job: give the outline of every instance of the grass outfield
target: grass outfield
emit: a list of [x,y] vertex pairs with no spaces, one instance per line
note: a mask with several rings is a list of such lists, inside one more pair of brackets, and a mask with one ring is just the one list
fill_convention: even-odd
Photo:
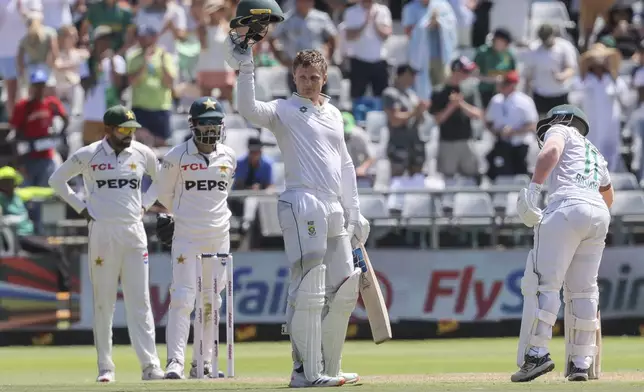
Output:
[[[584,391],[644,392],[644,338],[604,338],[603,375],[601,380],[584,383],[565,382],[563,378],[563,339],[554,339],[552,346],[557,368],[553,373],[527,384],[514,384],[509,382],[509,375],[516,370],[514,364],[517,339],[476,339],[409,341],[391,341],[378,346],[366,341],[350,342],[346,345],[343,364],[345,370],[361,373],[362,379],[358,386],[343,386],[344,390],[356,388],[356,392],[386,391],[526,391],[535,392]],[[114,348],[117,382],[110,384],[95,384],[96,360],[94,347],[20,347],[0,348],[0,391],[31,392],[45,387],[45,392],[69,392],[199,391],[211,390],[234,391],[283,391],[290,375],[290,350],[287,343],[241,343],[236,345],[236,381],[224,380],[167,381],[141,382],[139,367],[133,350],[125,345]],[[160,355],[165,361],[165,346],[158,346]]]

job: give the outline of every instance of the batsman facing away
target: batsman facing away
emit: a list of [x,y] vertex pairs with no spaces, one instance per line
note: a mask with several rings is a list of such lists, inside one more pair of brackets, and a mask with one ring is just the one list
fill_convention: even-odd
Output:
[[320,92],[327,79],[327,64],[322,54],[311,49],[299,52],[292,67],[297,91],[289,99],[260,102],[255,100],[253,56],[250,46],[264,37],[269,24],[283,21],[282,11],[274,0],[246,0],[239,3],[236,18],[232,20],[227,63],[239,72],[237,84],[237,106],[240,113],[253,124],[267,128],[274,133],[285,162],[286,190],[280,195],[278,203],[278,216],[284,239],[286,255],[291,265],[286,327],[291,339],[294,365],[290,383],[290,387],[328,387],[358,382],[358,374],[341,372],[341,359],[349,318],[357,302],[361,270],[353,264],[352,249],[365,242],[369,233],[369,223],[360,215],[355,169],[343,139],[343,119],[339,110],[329,103],[329,97]]
[[[597,281],[598,271],[610,222],[610,207],[615,197],[605,159],[586,138],[589,128],[587,117],[580,109],[571,105],[560,105],[550,110],[545,118],[538,122],[537,134],[542,150],[539,155],[532,180],[528,188],[520,192],[517,204],[517,210],[524,224],[534,228],[534,246],[529,254],[521,286],[524,299],[523,312],[518,351],[517,364],[520,368],[510,379],[515,382],[530,381],[553,370],[555,366],[549,354],[548,346],[560,307],[560,291],[563,284],[564,315],[566,350],[565,376],[571,381],[582,381],[599,378],[601,367],[601,322],[598,310],[599,293]],[[549,179],[549,200],[543,211],[539,206],[542,187],[547,178]]]

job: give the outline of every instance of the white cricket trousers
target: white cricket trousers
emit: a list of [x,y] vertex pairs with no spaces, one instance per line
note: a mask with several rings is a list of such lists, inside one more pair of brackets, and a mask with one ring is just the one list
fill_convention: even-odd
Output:
[[[170,291],[171,299],[166,330],[167,352],[167,360],[176,359],[184,365],[185,351],[189,336],[191,320],[191,314],[195,307],[196,293],[196,268],[197,256],[203,253],[230,253],[230,234],[226,232],[209,239],[198,239],[175,236],[172,246],[172,281]],[[204,264],[203,276],[211,276],[214,267],[220,291],[214,295],[215,303],[211,304],[208,295],[214,289],[209,285],[204,283],[203,300],[206,318],[204,325],[204,361],[211,361],[214,339],[210,329],[211,321],[208,309],[220,309],[222,304],[221,292],[225,287],[226,280],[225,267],[219,263],[217,258],[211,258]],[[196,361],[197,350],[193,350],[193,361]],[[203,281],[208,282],[208,278]]]
[[115,366],[112,360],[112,332],[113,314],[120,280],[125,306],[127,323],[130,339],[143,370],[150,365],[160,366],[155,344],[155,325],[150,303],[147,238],[142,222],[127,224],[119,224],[96,221],[89,221],[89,252],[88,257],[90,276],[93,288],[94,321],[94,342],[97,350],[99,370],[114,370]]
[[[610,222],[610,214],[606,205],[596,205],[580,199],[567,199],[553,203],[546,208],[541,223],[535,227],[534,246],[525,268],[531,270],[537,275],[539,288],[538,302],[539,308],[557,315],[560,307],[560,291],[563,286],[570,293],[598,293],[597,278]],[[574,314],[581,319],[595,319],[599,300],[588,298],[576,298],[572,303]],[[580,330],[576,344],[581,345],[591,345],[594,333]],[[543,321],[538,321],[536,334],[552,337],[552,327]],[[587,368],[589,359],[575,358],[576,365]],[[538,348],[538,355],[544,355],[547,348]]]
[[278,218],[283,233],[286,255],[291,265],[291,280],[289,290],[289,298],[294,300],[296,292],[303,277],[311,268],[322,263],[326,265],[325,292],[335,293],[339,287],[354,270],[351,245],[345,227],[344,211],[337,197],[332,195],[315,191],[295,189],[286,191],[280,195],[278,202]]

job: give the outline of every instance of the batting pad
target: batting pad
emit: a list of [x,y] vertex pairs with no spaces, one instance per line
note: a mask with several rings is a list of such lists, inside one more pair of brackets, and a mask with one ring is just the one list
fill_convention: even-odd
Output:
[[[571,363],[575,357],[592,357],[592,362],[589,368],[589,379],[599,379],[600,370],[600,349],[601,337],[598,338],[598,331],[600,331],[600,321],[597,310],[599,297],[598,287],[594,287],[593,291],[581,293],[572,293],[564,288],[565,317],[564,315],[566,350],[565,376],[567,377],[570,373]],[[585,312],[580,312],[581,305],[585,305]],[[579,304],[583,301],[589,301],[585,304]],[[585,313],[583,319],[581,313]]]
[[[540,321],[551,327],[555,325],[557,318],[557,314],[543,309],[539,302],[539,295],[543,296],[545,304],[550,296],[559,302],[559,292],[545,292],[539,293],[539,279],[531,267],[529,262],[521,282],[522,293],[524,298],[523,311],[517,355],[517,366],[521,367],[523,365],[525,356],[531,347],[547,347],[552,335],[537,334],[537,327]],[[532,250],[528,258],[532,258]],[[558,310],[559,304],[556,305]]]
[[355,307],[358,298],[359,288],[359,282],[361,270],[357,269],[344,281],[335,294],[329,297],[328,312],[322,321],[322,349],[324,361],[324,373],[331,377],[338,377],[341,369],[341,359],[343,347],[345,341],[349,319]]
[[321,376],[322,370],[322,340],[321,336],[322,312],[325,300],[324,295],[326,265],[318,265],[310,270],[303,278],[296,293],[293,316],[289,328],[291,339],[301,357],[304,367],[304,374],[307,380],[313,382]]

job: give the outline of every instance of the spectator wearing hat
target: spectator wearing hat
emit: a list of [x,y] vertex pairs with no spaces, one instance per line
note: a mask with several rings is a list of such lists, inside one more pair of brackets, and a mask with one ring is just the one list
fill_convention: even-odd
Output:
[[451,5],[444,0],[434,0],[429,2],[427,10],[412,31],[408,48],[409,63],[418,73],[416,80],[416,92],[422,100],[428,100],[433,87],[444,83],[449,63],[454,57],[454,52],[458,43],[458,29],[457,20]]
[[51,95],[55,94],[54,87],[56,82],[54,73],[56,60],[58,57],[58,45],[57,32],[53,29],[43,24],[43,13],[39,10],[34,10],[26,13],[25,16],[28,28],[27,33],[20,41],[17,56],[17,68],[19,76],[24,77],[27,81],[29,76],[40,69],[48,75],[46,94]]
[[109,28],[112,34],[111,47],[112,49],[122,55],[132,46],[136,43],[136,27],[134,23],[132,9],[117,0],[101,0],[88,3],[86,16],[81,26],[80,33],[81,37],[88,35],[94,40],[96,39],[96,29],[100,27]]
[[[333,54],[338,44],[338,32],[328,13],[315,9],[315,0],[296,0],[294,9],[285,14],[285,20],[277,25],[269,38],[271,49],[279,61],[291,71],[287,78],[291,92],[296,91],[291,65],[298,52],[307,49],[314,49],[323,53],[328,61],[333,58]],[[325,85],[322,92],[326,92],[326,85]]]
[[418,129],[420,124],[425,120],[424,116],[430,105],[418,97],[412,88],[416,74],[415,70],[410,65],[403,65],[397,68],[394,83],[384,91],[382,96],[383,108],[387,117],[387,126],[389,130],[389,138],[387,148],[387,155],[391,163],[391,173],[392,177],[402,176],[409,166],[411,161],[415,161],[421,158],[424,162],[425,154],[424,143],[420,142]]
[[[171,111],[173,104],[173,92],[174,82],[177,75],[176,58],[163,48],[157,45],[159,33],[155,26],[138,26],[139,47],[128,54],[127,61],[127,71],[129,84],[132,88],[132,108],[145,133],[152,135],[152,139],[146,143],[151,146],[165,146],[171,135],[170,122]],[[142,142],[147,138],[141,137]]]
[[531,87],[533,99],[540,115],[544,115],[553,107],[568,103],[568,95],[571,90],[572,78],[577,70],[577,52],[571,43],[560,37],[556,36],[555,28],[548,24],[543,24],[538,29],[539,41],[533,44],[526,63],[527,86]]
[[135,21],[136,26],[140,29],[145,26],[155,26],[159,29],[159,34],[158,45],[178,61],[177,53],[176,41],[184,41],[187,37],[187,16],[184,8],[179,4],[173,0],[152,0],[150,4],[139,9],[136,14]]
[[343,24],[346,43],[346,49],[350,59],[350,64],[351,98],[355,100],[365,95],[368,86],[371,85],[373,96],[380,97],[387,86],[389,80],[386,48],[384,44],[393,31],[391,13],[388,7],[373,0],[360,0],[357,4],[350,7],[345,11]]
[[343,112],[344,132],[344,138],[346,146],[355,168],[358,186],[372,187],[372,179],[367,173],[375,161],[374,155],[371,151],[368,135],[362,128],[356,125],[355,119],[351,113],[347,112]]
[[503,79],[506,73],[516,69],[516,59],[513,53],[509,50],[509,46],[512,41],[511,34],[505,29],[499,28],[494,31],[491,44],[484,44],[477,49],[474,61],[477,65],[479,69],[479,78],[480,82],[478,86],[483,107],[486,108],[491,99],[496,93],[496,87],[498,82]]
[[35,197],[53,197],[53,189],[49,188],[23,187],[24,178],[17,170],[10,166],[0,167],[0,224],[10,227],[17,238],[20,249],[31,254],[45,254],[48,260],[56,262],[57,285],[58,291],[69,291],[70,264],[68,259],[59,246],[53,245],[49,242],[49,237],[35,235],[35,221],[31,218],[27,205],[29,201]]
[[493,179],[500,175],[509,175],[528,174],[527,157],[530,145],[536,141],[534,136],[536,129],[536,124],[539,118],[535,104],[531,97],[515,88],[521,79],[517,71],[509,71],[503,78],[498,87],[499,93],[492,98],[487,109],[486,116],[487,127],[497,139],[495,145],[487,157],[489,164],[487,176]]
[[85,101],[83,107],[83,139],[84,145],[88,145],[103,138],[104,134],[103,115],[107,108],[120,104],[121,91],[127,86],[126,73],[126,63],[123,57],[115,53],[112,44],[118,35],[110,27],[102,25],[93,30],[94,40],[90,57],[87,62],[83,63],[80,71],[81,83],[85,91]]
[[619,51],[613,48],[608,48],[598,42],[580,57],[579,66],[581,83],[575,87],[583,93],[581,107],[587,115],[593,131],[586,136],[606,159],[610,171],[618,171],[621,167],[622,162],[620,153],[621,141],[621,120],[624,109],[627,105],[626,95],[629,89],[627,84],[619,74],[620,64],[622,59]]
[[[58,97],[45,95],[46,83],[49,79],[49,75],[43,70],[38,70],[31,75],[30,97],[17,102],[9,122],[17,130],[17,141],[29,141],[30,150],[21,156],[26,175],[26,184],[30,186],[47,187],[49,176],[53,173],[57,166],[56,162],[59,158],[56,153],[56,148],[59,144],[58,139],[66,146],[66,130],[69,120],[64,107]],[[58,116],[64,123],[60,138],[52,134],[53,119]]]
[[18,84],[18,78],[23,76],[18,74],[17,63],[17,55],[20,42],[19,38],[25,36],[27,32],[27,28],[24,17],[30,10],[42,10],[42,5],[41,0],[24,0],[10,1],[4,0],[0,6],[0,14],[2,14],[2,18],[0,18],[0,36],[7,38],[0,40],[0,76],[3,81],[3,90],[5,90],[7,95],[5,106],[6,106],[6,112],[10,114],[13,110],[17,98]]
[[442,89],[435,91],[432,96],[432,103],[430,111],[439,127],[439,142],[437,164],[438,171],[448,178],[458,175],[478,178],[480,173],[478,156],[474,147],[473,132],[471,119],[481,120],[484,116],[483,110],[475,106],[473,92],[466,92],[461,90],[460,84],[470,77],[477,68],[476,64],[463,56],[453,61],[451,65],[451,73]]

